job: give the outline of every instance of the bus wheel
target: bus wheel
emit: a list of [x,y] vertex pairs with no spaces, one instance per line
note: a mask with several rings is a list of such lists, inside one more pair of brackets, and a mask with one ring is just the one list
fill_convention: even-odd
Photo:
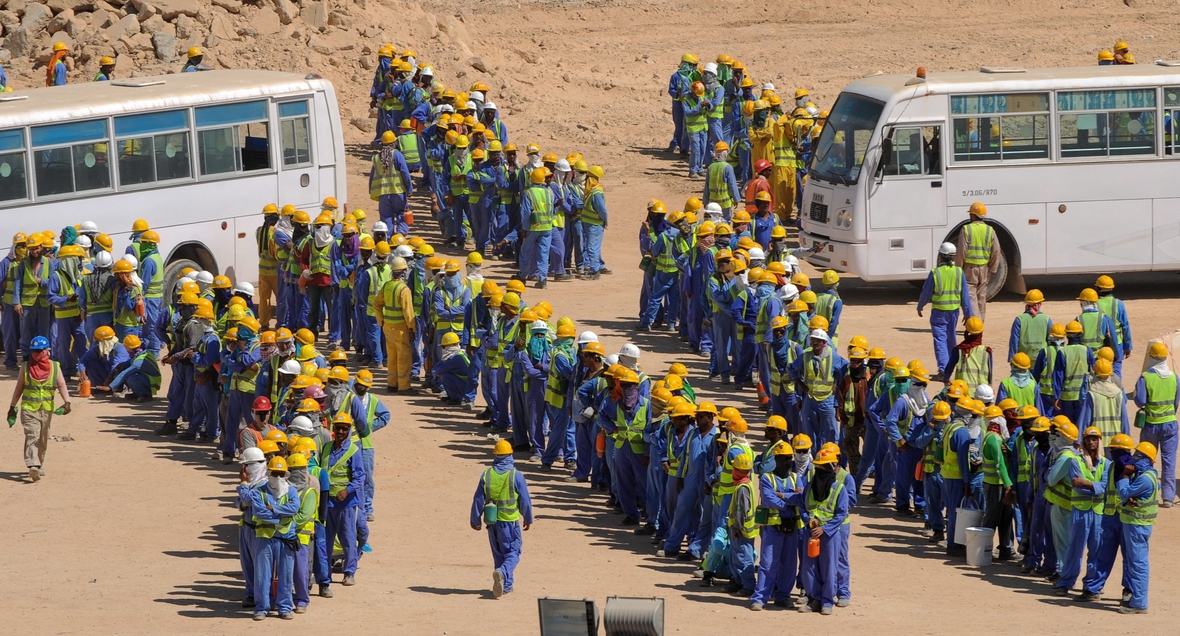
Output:
[[186,268],[191,268],[198,271],[202,269],[200,264],[194,261],[187,259],[179,259],[172,262],[165,268],[164,281],[164,297],[169,304],[174,296],[175,287],[180,277],[180,272]]
[[988,302],[992,300],[1004,289],[1009,273],[1008,255],[1004,254],[1000,260],[997,269],[991,276],[988,282],[987,295]]

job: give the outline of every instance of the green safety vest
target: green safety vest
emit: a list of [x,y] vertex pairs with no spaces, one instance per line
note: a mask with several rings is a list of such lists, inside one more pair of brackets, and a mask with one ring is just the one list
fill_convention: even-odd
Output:
[[687,458],[681,458],[687,450],[691,441],[692,430],[693,426],[690,424],[690,429],[685,431],[684,435],[688,438],[683,445],[681,453],[677,454],[675,450],[676,442],[676,433],[674,427],[669,420],[665,433],[665,456],[667,457],[668,467],[665,474],[672,475],[678,474],[682,460],[687,462]]
[[773,140],[775,157],[774,164],[777,167],[797,167],[797,155],[795,147],[789,135],[783,134],[778,138]]
[[809,514],[822,525],[826,524],[834,517],[839,496],[845,486],[845,477],[848,473],[842,468],[837,470],[835,480],[826,499],[821,502],[815,500],[813,491],[809,484],[807,489],[806,506]]
[[[1089,393],[1091,399],[1092,417],[1091,424],[1101,430],[1104,445],[1108,444],[1113,437],[1122,432],[1122,419],[1125,395],[1119,387],[1112,382],[1106,383],[1095,383],[1091,385]],[[1105,392],[1099,388],[1100,385],[1112,388]]]
[[[793,395],[795,392],[795,383],[791,380],[788,372],[786,368],[780,370],[774,360],[771,353],[769,363],[770,369],[771,385],[769,388],[770,394],[774,396],[787,395]],[[796,347],[790,346],[787,353],[787,367],[793,364],[798,355]]]
[[815,314],[821,316],[831,323],[833,317],[836,301],[840,299],[839,295],[834,292],[817,294],[817,301],[815,307]]
[[473,163],[469,154],[461,167],[456,161],[455,157],[451,157],[449,161],[451,188],[451,194],[456,198],[469,194],[466,181],[466,174],[470,172],[473,168]]
[[1104,334],[1101,330],[1103,314],[1099,311],[1084,312],[1077,316],[1077,320],[1081,323],[1083,330],[1082,332],[1081,343],[1093,351],[1096,351],[1103,346],[1104,338]]
[[371,317],[376,317],[376,313],[375,302],[378,294],[382,292],[386,283],[391,280],[391,273],[390,266],[385,263],[378,263],[369,269],[370,284],[366,299],[366,314]]
[[[256,386],[255,381],[259,371],[256,367],[255,369],[245,369],[242,371],[234,373],[231,377],[231,390],[253,394]],[[249,352],[254,353],[259,347],[259,343],[257,339],[252,342],[249,348]]]
[[971,387],[990,384],[989,380],[990,362],[985,346],[979,345],[973,348],[970,353],[964,355],[960,352],[958,363],[955,368],[955,378],[966,382]]
[[333,497],[346,490],[351,478],[351,472],[349,466],[349,461],[353,455],[357,452],[358,445],[354,443],[350,443],[348,448],[335,463],[331,464],[328,469],[329,473],[329,494]]
[[21,410],[30,412],[43,411],[52,411],[54,407],[54,393],[60,365],[54,360],[50,375],[43,381],[35,380],[29,372],[29,363],[25,363],[25,370],[24,387],[21,396]]
[[946,427],[943,436],[942,471],[941,473],[944,479],[951,479],[960,480],[963,478],[958,461],[958,453],[952,448],[951,443],[954,434],[959,430],[966,427],[962,420],[953,420],[951,424]]
[[685,98],[685,120],[686,132],[691,133],[702,132],[707,129],[706,115],[703,111],[698,114],[688,114],[687,111],[691,108],[696,108],[700,106],[702,99],[693,94]]
[[[1044,491],[1044,497],[1046,501],[1063,509],[1068,510],[1072,509],[1073,486],[1067,478],[1055,484],[1048,484]],[[1062,451],[1062,456],[1068,461],[1079,462],[1080,458],[1074,450],[1068,448]],[[1060,456],[1057,461],[1061,461]]]
[[1017,387],[1010,377],[1002,380],[1000,384],[1005,390],[1006,395],[1017,402],[1020,407],[1029,406],[1035,406],[1035,401],[1037,386],[1035,382],[1031,382],[1024,387]]
[[1083,383],[1090,370],[1088,362],[1088,351],[1083,345],[1069,344],[1062,349],[1064,359],[1065,373],[1060,400],[1075,401],[1080,399],[1080,394]]
[[[255,525],[255,536],[259,538],[273,538],[276,534],[285,535],[290,532],[293,526],[294,516],[285,517],[281,517],[279,524],[261,521],[257,516],[253,516],[252,520]],[[278,500],[279,505],[287,503],[289,499],[289,495],[285,492]],[[269,497],[266,491],[259,491],[264,505]]]
[[158,360],[153,352],[145,349],[136,355],[135,360],[142,360],[141,372],[148,377],[153,396],[158,391],[161,385],[161,377]]
[[399,135],[397,138],[397,146],[399,150],[408,164],[416,164],[420,163],[419,144],[416,133],[411,133]]
[[276,274],[279,267],[286,267],[290,257],[290,249],[279,244],[274,238],[275,234],[274,228],[272,226],[270,234],[270,240],[273,241],[276,265]]
[[402,289],[407,286],[401,279],[387,281],[382,288],[383,302],[382,315],[385,323],[399,323],[404,322],[404,315],[400,300]]
[[[788,475],[787,478],[780,478],[772,472],[767,473],[776,492],[788,493],[792,492],[797,488],[798,476],[793,472]],[[772,508],[768,510],[767,521],[765,525],[775,527],[782,526],[782,511]],[[796,509],[795,518],[795,522],[791,528],[783,528],[787,530],[799,529],[803,527],[802,516],[798,514],[797,506],[791,506]]]
[[1045,362],[1041,376],[1038,381],[1039,390],[1042,395],[1051,396],[1053,393],[1053,377],[1057,354],[1062,348],[1056,345],[1048,345],[1044,350]]
[[[276,257],[271,254],[271,249],[274,244],[274,226],[265,228],[265,237],[259,242],[261,245],[258,250],[259,264],[259,276],[273,276],[277,274],[278,261]],[[258,232],[261,233],[264,228],[259,228]]]
[[[755,521],[755,514],[759,501],[759,493],[752,480],[748,480],[735,486],[735,494],[731,499],[728,514],[730,527],[742,537],[748,539],[753,539],[759,536],[760,530]],[[745,488],[750,494],[750,505],[739,518],[738,515],[736,490]]]
[[316,247],[314,241],[308,245],[309,251],[309,260],[308,269],[311,274],[319,274],[330,275],[332,262],[331,255],[332,245],[331,241],[322,248]]
[[153,252],[145,257],[141,263],[139,269],[141,274],[147,261],[152,261],[155,265],[155,271],[150,281],[146,281],[147,285],[144,294],[145,299],[159,299],[163,297],[163,286],[164,268],[162,260],[158,252]]
[[942,452],[938,435],[930,440],[923,453],[923,472],[926,474],[932,474],[940,471],[941,466]]
[[[753,461],[755,459],[755,455],[751,447],[745,443],[731,445],[726,451],[722,458],[722,470],[719,477],[719,486],[717,490],[718,495],[722,496],[733,493],[735,489],[732,472],[733,468],[731,460],[729,458],[729,450],[736,448],[740,450]],[[720,501],[720,498],[714,501]]]
[[584,197],[583,204],[579,219],[583,224],[600,226],[604,225],[603,221],[599,214],[594,208],[592,204],[592,199],[595,194],[602,194],[604,189],[599,185],[595,185],[588,194]]
[[1030,483],[1032,475],[1032,456],[1029,451],[1028,443],[1021,439],[1015,441],[1017,472],[1016,483]]
[[[315,528],[316,514],[312,514],[312,518],[302,524],[296,529],[296,533],[301,545],[305,546],[309,545],[314,534]],[[301,500],[301,508],[310,498],[316,502],[314,508],[318,511],[319,483],[318,479],[309,479],[311,485],[299,492]],[[308,470],[310,478],[312,474],[311,467]]]
[[615,423],[617,428],[615,445],[616,449],[621,449],[625,442],[629,442],[633,453],[638,454],[643,454],[643,430],[646,424],[646,418],[649,404],[645,402],[638,407],[632,420],[628,421],[621,404],[617,405]]
[[1017,320],[1020,326],[1020,332],[1016,351],[1027,354],[1031,361],[1035,362],[1039,353],[1047,346],[1047,335],[1049,327],[1049,317],[1043,313],[1034,316],[1026,312],[1018,316]]
[[818,371],[811,362],[815,359],[813,353],[810,349],[804,352],[803,366],[804,370],[804,381],[808,390],[808,396],[817,402],[825,400],[833,394],[834,383],[833,362],[833,354],[821,358]]
[[[46,289],[37,283],[31,269],[28,265],[30,261],[26,259],[24,263],[20,299],[21,305],[27,307],[37,306],[42,307],[48,307],[48,295]],[[42,256],[40,262],[40,280],[45,281],[50,273],[48,257]]]
[[981,446],[982,464],[982,469],[985,484],[996,485],[1002,484],[1003,480],[999,473],[999,464],[997,459],[989,458],[986,453],[982,453],[982,449],[993,435],[997,440],[998,452],[1002,453],[1002,442],[998,433],[990,431],[985,431]]
[[553,354],[546,382],[546,388],[544,398],[547,404],[559,409],[565,407],[565,397],[568,391],[570,379],[560,375],[557,369],[556,361],[557,357],[570,358],[564,351],[555,347],[551,349]]
[[735,205],[732,197],[726,180],[724,171],[728,164],[721,161],[713,161],[708,168],[708,190],[710,202],[716,203],[723,209],[731,208]]
[[654,262],[657,272],[664,273],[676,273],[678,269],[673,252],[673,245],[671,240],[666,233],[661,233],[654,238],[653,243],[658,242],[664,242],[663,249],[660,254],[655,257]]
[[543,184],[533,186],[525,191],[525,195],[533,205],[528,228],[528,232],[544,232],[552,230],[554,218],[553,201],[549,188]]
[[[134,310],[135,303],[133,302],[132,309],[118,308],[115,318],[115,324],[120,326],[129,327],[134,327],[139,325],[138,316]],[[128,292],[131,296],[133,300],[142,296],[142,290],[138,287],[132,286]]]
[[[766,309],[769,305],[768,301],[770,297],[768,296],[759,307],[755,319],[755,328],[754,339],[756,344],[760,344],[766,341],[766,335],[769,329],[769,324],[773,318]],[[753,288],[747,291],[753,291]]]
[[965,265],[979,266],[987,264],[990,260],[994,230],[983,221],[975,221],[966,225],[964,230],[967,234],[967,245],[964,260]]
[[[374,447],[372,440],[372,426],[379,401],[371,393],[367,393],[361,403],[365,406],[369,434],[364,436],[358,436],[362,450],[373,449]],[[346,405],[352,401],[350,399],[345,401]],[[341,410],[347,410],[347,405],[346,408]]]
[[518,507],[518,495],[515,488],[515,469],[511,469],[504,473],[499,473],[490,467],[484,471],[483,477],[485,501],[494,504],[497,509],[497,522],[511,523],[520,520],[521,516]]
[[1153,486],[1153,492],[1145,501],[1141,500],[1132,505],[1120,501],[1117,507],[1121,522],[1128,525],[1147,526],[1154,525],[1158,511],[1160,486],[1157,473],[1152,469],[1146,473]]
[[1123,326],[1119,323],[1117,312],[1119,305],[1118,300],[1112,295],[1107,295],[1099,298],[1098,304],[1099,312],[1104,315],[1110,318],[1115,327],[1114,331],[1118,343],[1121,347],[1124,341]]
[[963,274],[962,269],[952,264],[945,264],[935,268],[932,272],[933,276],[934,289],[932,297],[932,308],[941,311],[958,311],[961,307],[961,301]]
[[1155,373],[1146,372],[1142,374],[1145,384],[1147,397],[1144,409],[1146,413],[1146,424],[1152,425],[1168,423],[1176,420],[1175,402],[1177,391],[1177,376],[1174,374],[1168,378],[1164,378]]
[[11,258],[8,267],[6,271],[4,280],[5,290],[2,299],[3,304],[8,305],[12,305],[14,301],[15,288],[20,261],[15,258]]
[[[1104,495],[1093,496],[1080,493],[1075,488],[1071,494],[1071,505],[1073,509],[1085,511],[1093,510],[1097,514],[1104,514]],[[1101,483],[1107,477],[1105,472],[1108,467],[1108,461],[1100,456],[1097,465],[1093,471],[1087,467],[1083,460],[1078,462],[1082,478],[1093,483]]]
[[[71,299],[68,299],[64,305],[60,307],[54,307],[54,314],[56,318],[68,318],[80,316],[80,310],[77,296]],[[62,269],[58,269],[53,274],[58,278],[60,294],[64,296],[70,296],[72,290],[76,290],[78,281],[70,279]]]
[[293,239],[291,245],[291,249],[287,252],[286,265],[287,272],[291,275],[297,277],[302,273],[302,265],[299,260],[298,253],[302,251],[303,246],[311,237],[304,237],[296,243]]

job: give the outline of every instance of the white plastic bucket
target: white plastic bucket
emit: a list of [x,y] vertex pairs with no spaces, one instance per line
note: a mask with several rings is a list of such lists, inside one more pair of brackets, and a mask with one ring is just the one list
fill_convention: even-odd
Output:
[[973,508],[970,509],[961,507],[956,509],[957,516],[953,534],[954,543],[961,545],[965,545],[967,541],[967,529],[978,526],[982,522],[983,516],[983,511]]
[[980,567],[992,565],[992,545],[995,529],[983,527],[966,527],[966,561],[969,566]]

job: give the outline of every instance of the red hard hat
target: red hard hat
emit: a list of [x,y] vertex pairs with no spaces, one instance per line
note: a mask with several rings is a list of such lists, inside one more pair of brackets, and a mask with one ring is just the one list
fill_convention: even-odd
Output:
[[253,411],[269,411],[273,409],[271,401],[266,396],[258,396],[253,403]]
[[767,169],[771,168],[773,164],[769,161],[765,159],[760,159],[755,162],[754,170],[755,168],[755,173],[759,173]]
[[304,390],[303,395],[304,398],[308,398],[320,400],[325,398],[325,393],[321,387],[314,385]]

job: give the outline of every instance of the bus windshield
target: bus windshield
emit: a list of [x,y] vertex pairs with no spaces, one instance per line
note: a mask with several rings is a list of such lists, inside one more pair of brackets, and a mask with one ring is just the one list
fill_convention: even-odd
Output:
[[835,102],[819,139],[810,176],[834,183],[849,185],[857,182],[868,144],[883,110],[882,102],[849,93],[842,93]]

